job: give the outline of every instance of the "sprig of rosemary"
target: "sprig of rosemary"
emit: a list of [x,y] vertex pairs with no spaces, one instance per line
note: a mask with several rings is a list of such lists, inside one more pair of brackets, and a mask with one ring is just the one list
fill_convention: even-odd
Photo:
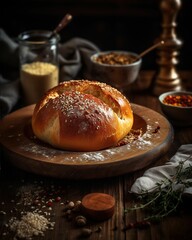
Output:
[[142,193],[137,195],[138,200],[141,202],[139,205],[135,205],[132,207],[126,209],[125,212],[131,211],[139,209],[146,209],[150,211],[150,215],[144,219],[147,220],[160,220],[174,212],[176,212],[179,206],[182,201],[182,196],[184,192],[185,188],[192,187],[192,181],[190,181],[186,180],[192,178],[192,165],[188,165],[190,166],[184,168],[184,162],[191,158],[192,156],[188,156],[190,157],[183,161],[182,162],[181,160],[176,168],[176,172],[169,180],[168,178],[163,181],[156,183],[155,189],[151,189],[147,191],[143,191]]

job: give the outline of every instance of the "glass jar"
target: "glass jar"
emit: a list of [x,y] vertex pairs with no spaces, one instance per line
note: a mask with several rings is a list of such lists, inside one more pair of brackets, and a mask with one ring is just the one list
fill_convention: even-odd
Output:
[[58,54],[58,43],[60,39],[59,35],[55,35],[50,38],[52,32],[44,30],[34,30],[21,33],[18,38],[19,42],[20,69],[20,79],[24,97],[26,105],[33,104],[37,102],[42,96],[46,91],[55,86],[59,84],[59,77]]

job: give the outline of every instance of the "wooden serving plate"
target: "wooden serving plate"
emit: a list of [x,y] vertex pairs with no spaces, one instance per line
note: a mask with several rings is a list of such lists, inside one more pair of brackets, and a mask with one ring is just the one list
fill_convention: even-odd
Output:
[[134,113],[134,121],[133,130],[142,129],[142,136],[128,144],[121,146],[93,152],[72,152],[56,149],[37,140],[33,134],[31,127],[31,118],[34,108],[34,104],[20,109],[4,117],[0,122],[0,142],[1,144],[7,152],[11,163],[17,167],[27,171],[42,175],[60,178],[77,179],[91,179],[108,177],[120,175],[141,169],[149,164],[167,152],[172,142],[173,136],[173,131],[169,122],[160,114],[148,108],[136,104],[132,104],[132,108]]

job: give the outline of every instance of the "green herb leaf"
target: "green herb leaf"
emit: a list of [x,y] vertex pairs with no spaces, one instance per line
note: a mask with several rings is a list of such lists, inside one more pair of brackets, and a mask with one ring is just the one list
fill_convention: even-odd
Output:
[[126,209],[126,213],[129,211],[133,211],[139,209],[149,209],[151,214],[147,217],[146,216],[145,220],[159,220],[167,216],[176,211],[177,211],[179,206],[182,201],[182,196],[185,189],[185,188],[192,187],[192,181],[187,180],[192,177],[192,165],[190,165],[186,167],[184,167],[185,162],[192,157],[192,156],[188,156],[190,157],[188,158],[184,161],[179,162],[178,166],[177,166],[175,175],[171,176],[171,179],[168,179],[168,178],[163,181],[156,183],[156,185],[155,189],[147,190],[149,191],[144,191],[140,194],[137,195],[138,199],[141,203],[132,207]]

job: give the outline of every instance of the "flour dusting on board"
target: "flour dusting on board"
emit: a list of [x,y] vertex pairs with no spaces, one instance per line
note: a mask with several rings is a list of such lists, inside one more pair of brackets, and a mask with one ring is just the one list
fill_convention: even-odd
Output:
[[61,153],[61,154],[65,153],[62,151],[56,150],[58,149],[54,149],[50,147],[49,148],[47,147],[42,146],[38,145],[35,143],[30,143],[24,146],[21,146],[21,149],[25,151],[30,152],[37,155],[41,155],[46,158],[53,158],[57,156],[60,151]]
[[[156,121],[154,126],[148,125],[147,124],[146,129],[143,133],[142,129],[133,130],[121,141],[120,141],[116,147],[111,148],[100,151],[90,152],[82,152],[80,155],[75,152],[70,152],[62,150],[56,149],[50,146],[38,144],[32,139],[32,141],[20,147],[23,151],[31,153],[33,156],[38,158],[39,156],[44,157],[47,162],[51,162],[54,161],[54,158],[57,157],[57,163],[78,162],[89,163],[90,161],[101,162],[105,161],[114,157],[118,154],[118,156],[123,158],[124,152],[129,150],[137,152],[139,150],[146,150],[151,147],[153,141],[155,137],[156,139],[160,137],[160,130],[159,123]],[[35,136],[34,139],[35,141]]]

